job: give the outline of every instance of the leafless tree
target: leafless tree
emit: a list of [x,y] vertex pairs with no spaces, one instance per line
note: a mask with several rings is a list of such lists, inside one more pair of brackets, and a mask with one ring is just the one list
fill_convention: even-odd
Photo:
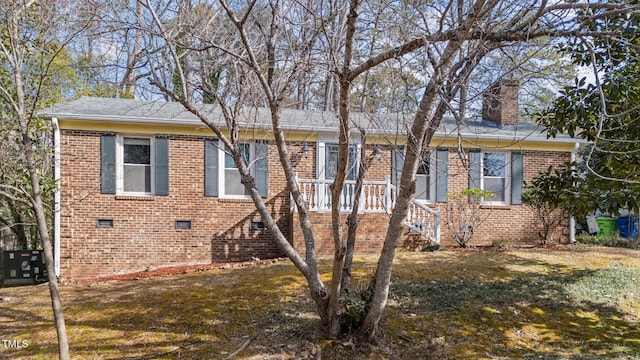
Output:
[[11,177],[11,181],[3,181],[0,185],[0,196],[6,200],[30,208],[43,246],[48,276],[48,284],[58,339],[60,359],[69,359],[69,348],[63,312],[54,265],[54,259],[47,212],[47,200],[55,186],[54,179],[49,178],[51,166],[47,125],[36,115],[40,109],[64,98],[71,91],[74,75],[70,70],[73,61],[65,49],[77,32],[59,29],[52,24],[72,24],[76,20],[69,10],[74,9],[72,1],[62,5],[52,2],[17,1],[1,1],[2,19],[0,27],[4,36],[0,42],[0,62],[3,68],[0,84],[0,95],[3,118],[3,128],[12,128],[2,142],[8,141],[13,152],[0,154],[2,161],[2,178]]
[[[150,80],[165,96],[179,102],[208,125],[233,157],[244,184],[272,237],[305,277],[322,322],[333,339],[340,335],[342,322],[346,315],[343,298],[350,274],[347,242],[343,228],[344,220],[337,201],[332,202],[334,257],[331,281],[328,286],[322,281],[318,267],[309,211],[297,183],[281,118],[282,109],[300,102],[318,104],[317,108],[332,111],[339,123],[338,169],[332,188],[332,198],[337,199],[343,190],[349,162],[350,135],[355,126],[351,116],[354,83],[370,71],[397,61],[423,84],[415,93],[417,101],[411,120],[398,126],[408,139],[396,206],[393,210],[376,270],[369,287],[371,296],[363,316],[361,332],[375,335],[387,301],[393,261],[411,200],[416,188],[415,175],[424,152],[444,116],[453,112],[460,117],[460,106],[455,105],[456,100],[464,104],[469,96],[469,80],[487,56],[518,44],[564,37],[609,36],[603,32],[591,33],[580,25],[609,12],[639,10],[637,5],[586,2],[508,1],[497,0],[410,2],[352,0],[320,2],[308,0],[289,1],[285,0],[229,2],[225,0],[193,3],[199,14],[197,26],[179,23],[180,29],[190,29],[190,37],[177,36],[173,24],[160,16],[162,9],[145,0],[146,17],[153,20],[146,29],[165,43],[164,57],[148,56],[153,72]],[[268,109],[271,121],[271,135],[294,202],[298,210],[305,246],[304,255],[295,251],[266,207],[238,145],[244,115],[261,107]],[[172,59],[170,68],[181,84],[194,83],[200,94],[191,98],[163,75],[163,62]],[[198,102],[205,97],[218,104],[224,115],[222,122],[207,116]],[[196,78],[190,78],[180,63],[185,54],[191,55],[201,71]],[[316,101],[308,101],[310,93],[325,94]]]

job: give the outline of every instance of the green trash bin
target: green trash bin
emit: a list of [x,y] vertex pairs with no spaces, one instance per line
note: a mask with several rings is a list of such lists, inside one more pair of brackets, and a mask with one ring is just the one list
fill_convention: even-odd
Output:
[[617,235],[617,221],[615,218],[603,217],[597,217],[596,220],[599,229],[597,235],[600,236],[613,236]]

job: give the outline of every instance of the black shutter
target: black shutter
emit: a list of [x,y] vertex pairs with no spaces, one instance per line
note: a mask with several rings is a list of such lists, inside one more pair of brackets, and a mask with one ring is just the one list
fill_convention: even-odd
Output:
[[156,137],[155,140],[155,187],[154,195],[167,196],[169,193],[169,138]]
[[205,178],[204,180],[205,184],[205,196],[218,196],[219,192],[218,191],[218,141],[216,138],[211,140],[205,140]]
[[255,172],[256,187],[262,198],[266,198],[268,195],[268,144],[265,142],[257,142],[255,146],[255,154],[256,158],[255,167],[256,165]]
[[440,149],[436,151],[436,165],[435,169],[436,185],[436,202],[446,202],[448,194],[448,159],[449,153],[448,149]]
[[404,146],[395,146],[392,151],[392,166],[391,183],[395,185],[399,191],[399,186],[402,170],[404,163]]
[[471,150],[468,157],[469,163],[469,188],[480,188],[481,182],[481,159],[482,153],[478,150]]
[[101,189],[101,193],[106,194],[116,194],[116,150],[116,136],[112,134],[107,134],[101,136]]
[[522,205],[522,195],[524,179],[523,154],[519,152],[515,152],[511,154],[511,163],[512,167],[511,180],[511,203],[515,205]]

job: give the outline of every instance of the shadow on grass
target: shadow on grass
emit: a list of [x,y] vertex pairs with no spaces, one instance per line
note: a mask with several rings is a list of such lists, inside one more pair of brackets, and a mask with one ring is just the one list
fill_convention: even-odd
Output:
[[[615,267],[587,270],[577,266],[525,258],[515,253],[457,253],[438,252],[400,256],[395,269],[388,310],[383,325],[385,335],[379,344],[349,346],[323,341],[324,335],[303,278],[289,262],[251,268],[232,269],[125,282],[62,288],[72,353],[80,358],[111,359],[155,358],[210,359],[224,358],[251,341],[238,358],[252,357],[264,359],[309,358],[321,347],[323,358],[462,359],[579,359],[640,357],[640,327],[637,322],[638,315],[625,312],[619,305],[626,295],[640,296],[640,289],[629,289],[631,278],[640,279],[640,267]],[[21,303],[20,290],[16,291],[15,302],[0,305],[0,316],[8,321],[3,326],[7,335],[35,333],[42,345],[20,350],[19,356],[26,358],[48,358],[54,355],[52,321],[42,314],[50,312],[49,304],[40,300],[47,295],[45,288],[23,294],[41,298],[38,303]],[[355,261],[358,267],[372,269],[372,261]],[[615,278],[625,278],[617,284]],[[637,310],[638,298],[633,303]]]
[[98,355],[102,358],[144,358],[150,354],[164,358],[198,359],[209,358],[223,358],[239,348],[245,340],[250,339],[250,345],[242,354],[260,354],[279,353],[289,350],[287,340],[303,342],[308,338],[313,341],[322,337],[312,303],[305,298],[304,283],[289,264],[276,264],[271,266],[240,269],[233,269],[157,279],[100,285],[84,290],[91,292],[91,296],[77,295],[85,299],[66,310],[67,322],[74,336],[85,329],[88,336],[72,338],[72,350],[85,356]]
[[[640,268],[617,267],[595,270],[578,270],[564,265],[526,259],[506,253],[486,256],[484,267],[466,274],[407,282],[396,282],[391,288],[392,302],[389,319],[389,331],[402,333],[401,340],[414,341],[416,336],[441,340],[435,351],[432,343],[428,344],[433,356],[459,359],[492,358],[590,359],[597,358],[640,358],[640,327],[636,317],[622,311],[615,302],[626,299],[625,291],[630,291],[632,296],[640,296],[637,283],[640,279]],[[492,279],[486,274],[499,273],[494,267],[505,270],[505,265],[527,268],[544,268],[547,273],[510,271],[507,280]],[[473,255],[463,255],[447,261],[450,270],[455,271],[465,267]],[[491,279],[481,280],[482,274]]]

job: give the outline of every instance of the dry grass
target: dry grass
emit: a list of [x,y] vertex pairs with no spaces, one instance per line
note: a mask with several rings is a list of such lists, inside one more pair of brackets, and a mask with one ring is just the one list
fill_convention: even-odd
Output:
[[[400,253],[397,258],[387,315],[383,324],[383,333],[374,343],[355,340],[325,341],[302,278],[290,263],[285,261],[255,267],[214,270],[146,279],[94,284],[68,285],[61,288],[72,353],[77,359],[224,359],[238,351],[235,359],[292,359],[321,357],[327,359],[575,359],[640,359],[640,251],[572,245],[569,251],[535,249],[504,252],[466,252]],[[0,359],[50,359],[57,353],[47,286],[0,288],[0,340],[28,340],[29,347],[20,349],[5,348],[0,342]],[[374,258],[361,257],[356,260],[357,269],[354,283],[363,282],[374,267]],[[328,260],[322,264],[328,270]]]

